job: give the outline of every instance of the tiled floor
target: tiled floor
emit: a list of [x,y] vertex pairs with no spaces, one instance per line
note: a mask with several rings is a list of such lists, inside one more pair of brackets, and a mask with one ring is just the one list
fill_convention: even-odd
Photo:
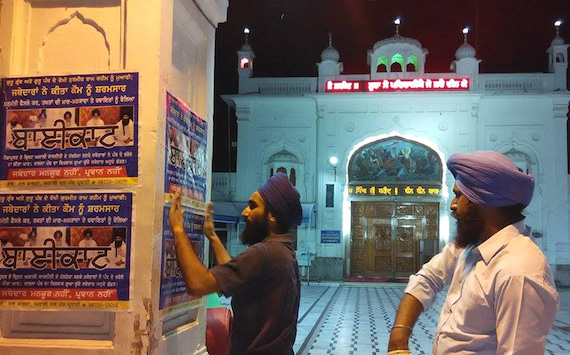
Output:
[[[389,333],[400,299],[403,295],[404,285],[393,284],[317,284],[312,286],[302,285],[302,291],[297,338],[294,349],[297,354],[309,354],[313,355],[328,354],[386,354]],[[431,354],[433,337],[444,296],[440,295],[434,306],[420,316],[410,340],[410,346],[413,354]],[[565,324],[565,318],[563,322],[558,320],[547,338],[546,354],[570,354],[570,324]]]

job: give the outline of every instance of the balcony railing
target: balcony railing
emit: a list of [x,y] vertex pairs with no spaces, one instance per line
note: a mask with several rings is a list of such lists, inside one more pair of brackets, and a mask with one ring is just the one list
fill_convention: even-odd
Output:
[[484,91],[507,92],[546,92],[554,90],[554,74],[548,74],[538,73],[536,74],[483,74],[479,75],[478,80],[479,90]]

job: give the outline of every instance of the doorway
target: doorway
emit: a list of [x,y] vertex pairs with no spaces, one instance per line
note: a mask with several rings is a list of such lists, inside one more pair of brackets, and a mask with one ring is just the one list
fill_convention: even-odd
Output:
[[358,277],[406,277],[418,271],[420,267],[438,252],[439,246],[439,203],[407,203],[353,202],[352,209],[351,252],[350,275]]

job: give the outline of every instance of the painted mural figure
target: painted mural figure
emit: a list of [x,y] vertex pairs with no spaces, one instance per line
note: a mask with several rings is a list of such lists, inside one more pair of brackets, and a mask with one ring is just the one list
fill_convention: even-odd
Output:
[[369,144],[356,153],[350,163],[349,171],[351,172],[350,180],[362,182],[383,181],[399,181],[403,182],[410,181],[440,181],[441,169],[437,153],[422,145],[401,139],[397,138],[391,138]]
[[433,344],[433,354],[469,353],[488,354],[544,354],[546,336],[552,327],[559,304],[559,299],[550,267],[546,258],[530,236],[526,235],[525,218],[521,211],[531,203],[534,189],[534,178],[518,169],[515,164],[502,154],[490,151],[481,151],[472,153],[457,153],[449,158],[447,166],[455,178],[454,197],[451,203],[452,216],[457,219],[457,234],[455,240],[444,247],[441,253],[435,256],[411,277],[396,315],[388,346],[389,354],[410,354],[408,344],[414,325],[420,314],[434,303],[436,295],[448,284],[449,290],[441,312]]
[[170,212],[169,224],[174,237],[177,260],[189,294],[195,296],[200,296],[215,292],[222,292],[227,296],[232,296],[232,307],[234,314],[229,354],[261,353],[266,354],[293,354],[293,346],[296,338],[297,322],[300,299],[300,286],[299,271],[290,228],[302,222],[302,211],[299,194],[284,173],[277,173],[251,195],[248,205],[242,212],[246,225],[240,239],[250,247],[232,259],[224,248],[214,230],[212,204],[208,204],[204,230],[205,235],[210,239],[218,264],[209,270],[200,262],[184,229],[180,195],[176,194]]

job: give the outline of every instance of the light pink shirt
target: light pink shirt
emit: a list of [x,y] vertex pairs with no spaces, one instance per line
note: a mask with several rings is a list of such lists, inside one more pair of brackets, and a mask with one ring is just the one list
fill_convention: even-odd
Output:
[[432,350],[436,354],[544,354],[546,336],[553,325],[559,305],[559,298],[555,288],[551,269],[543,254],[530,237],[521,235],[525,228],[523,220],[504,228],[473,250],[474,267],[464,275],[466,265],[465,250],[457,248],[451,243],[445,246],[441,253],[435,256],[416,274],[411,276],[405,292],[410,294],[421,302],[425,311],[433,304],[437,293],[443,289],[445,285],[450,284],[449,292],[442,308]]

